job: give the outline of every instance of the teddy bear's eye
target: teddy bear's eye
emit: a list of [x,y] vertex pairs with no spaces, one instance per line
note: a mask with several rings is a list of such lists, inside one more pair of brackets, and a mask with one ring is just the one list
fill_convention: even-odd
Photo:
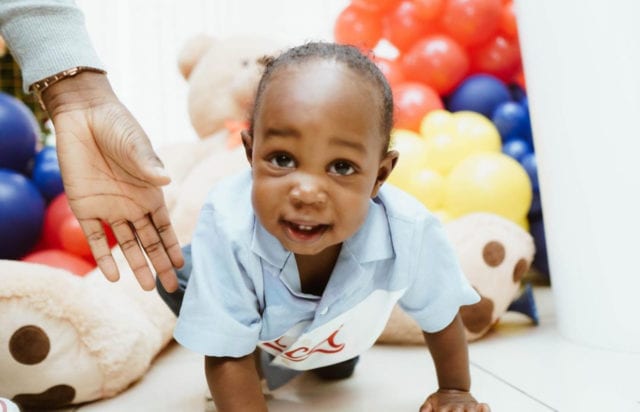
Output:
[[249,65],[249,61],[245,59],[246,60],[242,60],[241,65],[244,67],[248,67]]

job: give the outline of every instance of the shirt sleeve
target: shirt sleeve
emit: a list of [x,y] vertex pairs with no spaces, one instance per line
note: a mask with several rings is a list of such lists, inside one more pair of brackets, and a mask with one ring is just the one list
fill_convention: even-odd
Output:
[[[479,301],[480,297],[471,286],[462,271],[456,254],[452,247],[440,222],[434,217],[429,217],[415,234],[416,240],[413,244],[415,255],[410,273],[413,279],[410,286],[399,302],[400,307],[408,314],[415,319],[423,331],[431,333],[440,331],[450,324],[458,312],[460,306],[473,304]],[[414,247],[420,245],[419,249]]]
[[40,80],[73,67],[82,66],[104,69],[103,65],[96,53],[85,26],[84,15],[72,0],[1,0],[0,5],[0,31],[17,63],[21,68],[23,79],[24,91],[27,92],[30,85]]
[[227,235],[230,224],[218,219],[212,206],[206,205],[202,210],[192,242],[193,270],[188,283],[174,334],[175,339],[185,347],[207,356],[217,356],[242,357],[254,351],[257,344],[261,327],[261,318],[254,280],[249,275],[250,264],[248,255],[250,251],[237,242],[230,240]]

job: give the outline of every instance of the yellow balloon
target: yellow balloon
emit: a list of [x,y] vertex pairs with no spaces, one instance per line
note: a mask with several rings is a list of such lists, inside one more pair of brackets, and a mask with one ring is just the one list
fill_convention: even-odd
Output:
[[422,169],[409,174],[404,181],[396,185],[400,188],[415,197],[429,209],[434,210],[440,208],[443,202],[445,182],[443,177],[436,172],[428,169]]
[[445,191],[444,208],[455,217],[478,211],[491,212],[505,217],[517,223],[526,215],[530,207],[532,199],[532,189],[530,181],[526,172],[518,162],[508,156],[501,153],[479,153],[468,157],[457,165],[447,177]]
[[426,141],[418,134],[408,130],[400,129],[396,129],[392,131],[391,140],[391,148],[399,152],[399,157],[395,167],[388,179],[389,182],[400,187],[409,177],[413,173],[424,168],[426,163]]
[[522,216],[516,223],[520,226],[526,231],[529,232],[530,230],[530,224],[527,216],[525,215],[526,216]]
[[463,139],[468,149],[469,154],[484,152],[501,152],[502,144],[499,132],[493,123],[486,117],[479,113],[471,111],[462,111],[453,113],[452,117],[455,122],[456,128],[456,134],[459,138]]
[[426,143],[426,167],[435,171],[445,176],[461,161],[469,155],[469,151],[465,141],[452,134],[439,134],[430,138]]
[[440,110],[434,110],[425,115],[420,124],[420,134],[426,139],[439,134],[451,134],[455,133],[456,125],[450,111],[438,109]]

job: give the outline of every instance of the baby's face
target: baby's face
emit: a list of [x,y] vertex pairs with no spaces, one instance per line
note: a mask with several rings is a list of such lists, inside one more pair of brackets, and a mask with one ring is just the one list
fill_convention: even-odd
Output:
[[381,184],[392,169],[394,154],[382,155],[385,140],[381,134],[380,117],[380,95],[373,84],[342,64],[324,61],[313,61],[312,63],[280,68],[273,74],[263,93],[254,120],[254,134],[250,144],[253,179],[252,201],[256,214],[263,226],[289,250],[299,255],[315,255],[331,246],[339,245],[358,230],[366,218],[370,198],[376,195]]

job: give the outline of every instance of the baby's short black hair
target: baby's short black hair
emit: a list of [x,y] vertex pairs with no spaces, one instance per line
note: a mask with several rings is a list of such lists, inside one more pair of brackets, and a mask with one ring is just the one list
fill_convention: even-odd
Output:
[[308,62],[313,59],[332,60],[343,64],[369,80],[379,91],[381,97],[380,106],[380,124],[382,133],[385,139],[384,152],[388,151],[390,135],[393,125],[393,99],[391,89],[384,75],[372,60],[361,52],[357,47],[330,42],[310,42],[288,49],[277,57],[265,57],[263,61],[265,68],[258,86],[250,119],[249,133],[253,136],[254,116],[260,103],[261,96],[273,73],[282,67]]

